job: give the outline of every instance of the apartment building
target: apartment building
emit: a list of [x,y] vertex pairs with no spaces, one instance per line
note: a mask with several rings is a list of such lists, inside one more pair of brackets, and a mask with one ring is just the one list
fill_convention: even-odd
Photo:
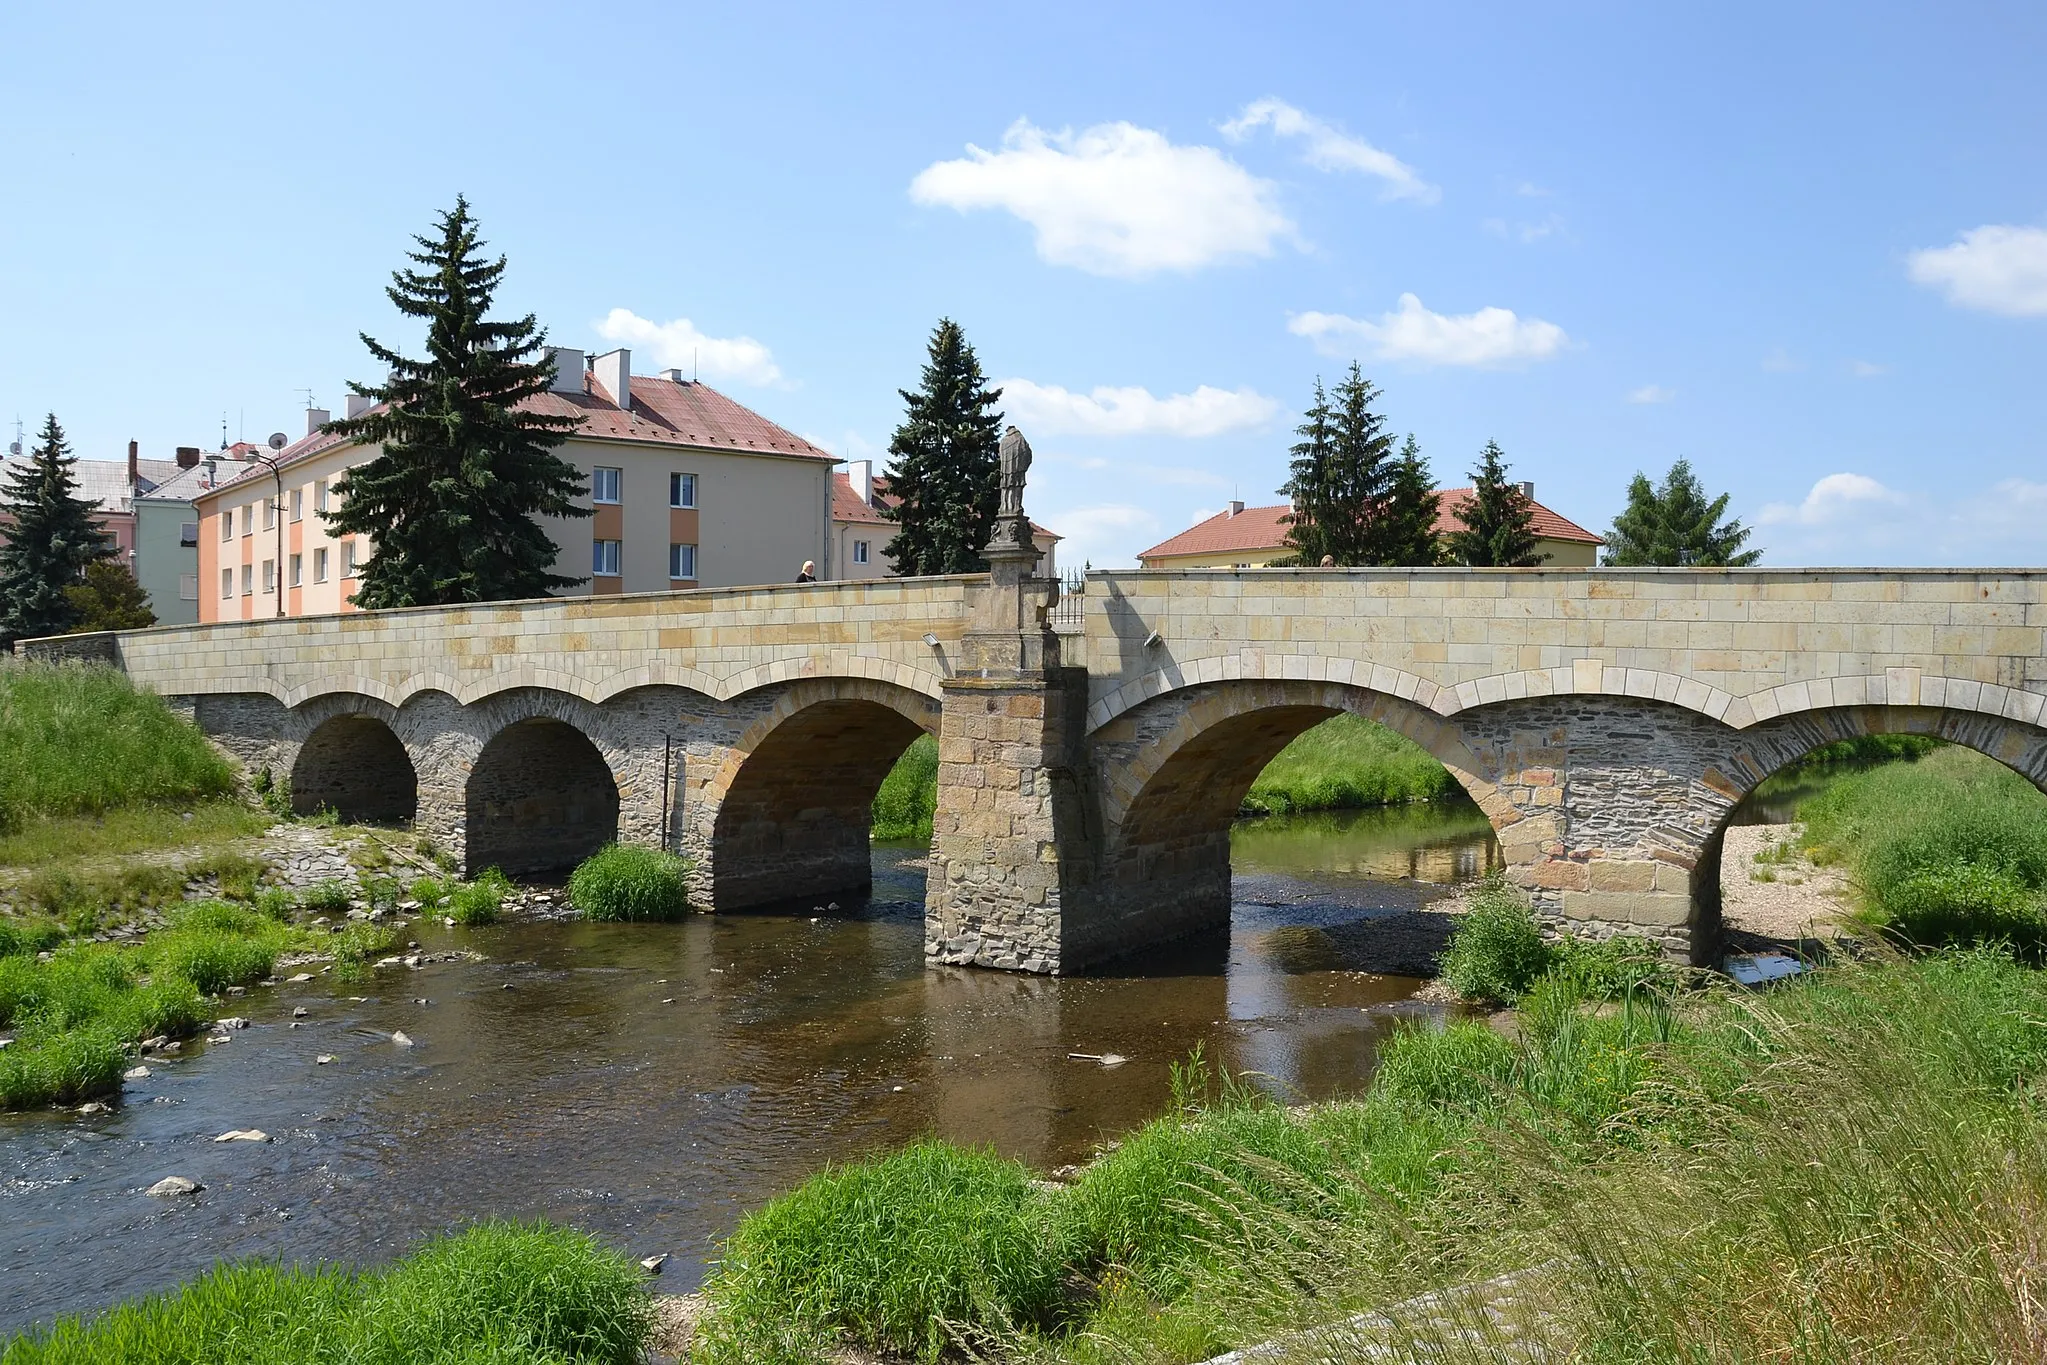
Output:
[[[833,456],[677,369],[649,377],[630,374],[630,352],[624,348],[590,358],[573,348],[552,348],[558,373],[554,388],[526,404],[534,412],[576,418],[580,426],[555,452],[581,475],[592,517],[539,519],[559,551],[552,572],[585,580],[564,595],[608,594],[794,581],[806,560],[830,576]],[[305,437],[197,497],[201,621],[352,611],[358,569],[372,551],[365,538],[335,536],[320,513],[339,510],[339,484],[346,471],[379,451],[318,431],[331,414],[309,410]],[[366,400],[350,397],[349,416],[366,411]]]

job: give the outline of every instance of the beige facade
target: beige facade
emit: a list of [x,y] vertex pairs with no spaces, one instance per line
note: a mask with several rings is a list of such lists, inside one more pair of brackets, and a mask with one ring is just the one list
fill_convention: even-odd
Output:
[[[1239,550],[1218,550],[1180,555],[1146,553],[1142,558],[1143,567],[1159,569],[1206,569],[1265,568],[1292,552],[1283,546],[1275,545],[1269,547]],[[1542,567],[1571,568],[1595,567],[1599,543],[1537,538],[1536,553],[1546,556]]]

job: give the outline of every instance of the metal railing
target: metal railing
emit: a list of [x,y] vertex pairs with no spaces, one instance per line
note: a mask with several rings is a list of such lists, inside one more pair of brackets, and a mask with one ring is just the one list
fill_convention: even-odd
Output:
[[1070,570],[1061,575],[1059,593],[1049,613],[1050,626],[1056,634],[1083,634],[1086,584],[1085,572],[1077,570]]

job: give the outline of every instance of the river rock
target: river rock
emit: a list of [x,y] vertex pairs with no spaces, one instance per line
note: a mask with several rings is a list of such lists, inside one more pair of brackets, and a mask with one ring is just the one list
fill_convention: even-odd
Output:
[[300,984],[308,982],[314,979],[312,973],[300,972],[295,974],[287,979],[287,984]]
[[404,1048],[411,1048],[417,1044],[402,1030],[397,1030],[391,1036],[391,1041],[394,1045]]
[[228,1030],[239,1030],[247,1028],[250,1022],[247,1018],[238,1016],[227,1016],[216,1021],[216,1026],[221,1029]]
[[76,1112],[81,1115],[95,1115],[110,1112],[110,1106],[100,1101],[89,1101],[77,1107]]
[[660,1253],[642,1259],[639,1263],[644,1270],[651,1274],[659,1275],[668,1257],[667,1253]]
[[138,1081],[148,1079],[152,1074],[148,1067],[142,1065],[138,1065],[129,1069],[123,1073],[123,1079],[127,1081]]
[[302,1019],[308,1016],[309,1010],[303,1006],[294,1007],[293,1014],[294,1019]]
[[203,1185],[196,1181],[186,1177],[173,1175],[165,1177],[147,1189],[146,1194],[150,1197],[164,1198],[193,1195],[204,1189]]
[[217,1143],[239,1141],[267,1143],[272,1140],[267,1133],[258,1129],[243,1129],[241,1130],[230,1130],[212,1139]]
[[316,1065],[325,1065],[330,1064],[335,1061],[335,1057],[330,1054],[321,1054],[316,1057]]

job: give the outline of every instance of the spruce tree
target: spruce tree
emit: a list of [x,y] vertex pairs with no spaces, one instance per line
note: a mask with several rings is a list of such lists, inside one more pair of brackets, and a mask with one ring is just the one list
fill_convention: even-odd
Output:
[[1470,472],[1474,483],[1472,496],[1458,513],[1463,528],[1445,536],[1445,547],[1451,561],[1474,567],[1531,567],[1549,557],[1535,552],[1536,540],[1532,526],[1532,502],[1519,486],[1507,480],[1508,467],[1496,442],[1489,441],[1482,453],[1478,467]]
[[1326,530],[1327,550],[1341,567],[1368,566],[1386,563],[1389,548],[1386,515],[1395,472],[1393,441],[1383,415],[1373,410],[1380,391],[1362,376],[1360,366],[1354,361],[1347,376],[1337,385],[1334,394],[1335,443],[1330,498],[1332,515]]
[[1291,448],[1291,476],[1281,490],[1289,497],[1290,510],[1282,519],[1288,527],[1285,543],[1293,553],[1274,562],[1278,565],[1318,567],[1325,556],[1334,557],[1325,526],[1335,518],[1333,492],[1335,477],[1336,421],[1321,379],[1316,379],[1313,400],[1295,434],[1300,438]]
[[893,503],[882,512],[900,528],[885,549],[900,577],[979,572],[989,567],[981,554],[991,536],[1000,497],[999,445],[1003,415],[993,409],[1002,392],[988,387],[974,350],[952,319],[942,317],[931,335],[919,392],[899,391],[906,404],[906,416],[892,437],[887,475]]
[[1381,562],[1389,566],[1414,567],[1439,565],[1444,550],[1435,527],[1441,505],[1432,474],[1415,438],[1410,432],[1393,467],[1391,487],[1386,504]]
[[370,353],[389,368],[385,384],[349,386],[378,405],[358,417],[329,423],[323,430],[382,450],[336,483],[341,509],[323,514],[334,533],[371,536],[375,548],[359,569],[358,606],[377,608],[535,597],[585,581],[551,572],[559,550],[535,518],[591,515],[575,501],[585,491],[578,470],[552,453],[579,421],[525,411],[520,406],[548,390],[555,368],[541,350],[546,337],[533,316],[502,322],[486,317],[506,263],[487,259],[464,198],[440,217],[436,237],[415,237],[420,249],[407,255],[419,268],[398,270],[386,292],[403,316],[426,322],[425,359],[412,360],[362,334]]
[[66,589],[66,595],[75,610],[72,633],[146,628],[158,624],[147,595],[128,566],[115,557],[93,562],[86,567],[83,581]]
[[1741,567],[1756,564],[1763,550],[1742,548],[1752,532],[1737,521],[1722,521],[1730,495],[1709,498],[1686,459],[1676,461],[1660,486],[1655,486],[1639,471],[1630,484],[1626,509],[1616,518],[1606,541],[1605,564],[1613,566],[1664,566]]
[[75,462],[55,414],[50,414],[27,460],[12,470],[5,488],[0,490],[0,512],[7,520],[5,545],[0,547],[0,645],[11,646],[14,640],[60,634],[72,630],[78,614],[66,591],[80,583],[88,567],[115,554],[112,544],[91,519],[101,504],[78,497],[73,475]]

